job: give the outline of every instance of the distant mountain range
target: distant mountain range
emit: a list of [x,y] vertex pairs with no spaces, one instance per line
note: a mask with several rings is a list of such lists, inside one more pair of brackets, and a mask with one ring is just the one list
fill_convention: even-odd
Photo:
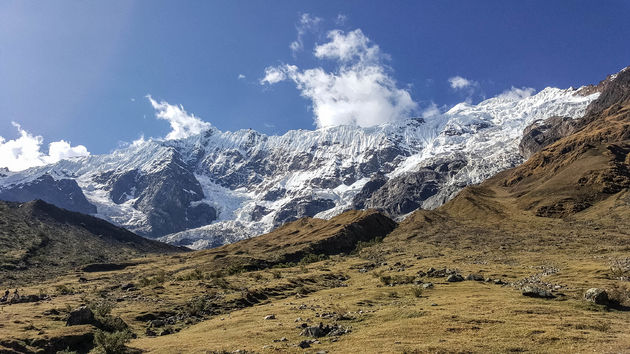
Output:
[[[405,216],[418,208],[433,209],[451,199],[465,186],[479,183],[501,171],[517,166],[538,150],[579,129],[576,119],[585,115],[590,103],[602,101],[599,94],[616,82],[618,73],[596,85],[573,89],[547,88],[535,94],[525,90],[515,89],[475,105],[461,103],[442,114],[371,127],[342,126],[313,130],[290,131],[281,136],[269,136],[250,130],[223,132],[213,128],[183,140],[149,140],[106,154],[68,160],[19,172],[0,171],[0,199],[18,201],[41,199],[66,209],[96,215],[141,235],[197,249],[215,247],[267,232],[285,223],[304,217],[330,218],[350,209],[376,208],[395,218]],[[589,111],[598,109],[591,104]]]

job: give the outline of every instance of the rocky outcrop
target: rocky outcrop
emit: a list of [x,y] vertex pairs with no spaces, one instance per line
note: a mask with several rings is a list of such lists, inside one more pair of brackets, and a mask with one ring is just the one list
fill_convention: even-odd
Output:
[[334,207],[335,203],[329,199],[315,199],[311,197],[305,197],[295,200],[293,200],[282,206],[281,210],[274,216],[274,225],[279,226],[287,222],[294,221],[302,217],[312,217],[321,212]]
[[10,186],[5,188],[0,188],[0,200],[19,202],[27,202],[36,199],[40,199],[68,210],[89,214],[93,214],[97,212],[97,208],[87,200],[81,189],[73,179],[61,179],[57,180],[48,174],[45,174],[32,181],[24,184]]
[[133,170],[121,172],[109,171],[98,176],[95,180],[106,185],[109,190],[110,197],[117,205],[132,200],[134,208],[145,213],[150,228],[150,232],[139,232],[149,236],[156,237],[209,224],[217,218],[217,212],[215,208],[203,202],[204,194],[201,186],[188,166],[183,162],[180,154],[172,148],[167,155],[160,160],[154,162],[156,168],[146,171]]
[[523,130],[523,136],[519,144],[519,152],[522,157],[527,159],[532,155],[547,146],[575,132],[577,125],[575,120],[570,117],[562,117],[556,116],[543,120],[536,121]]
[[370,181],[365,184],[362,188],[360,192],[354,197],[352,205],[352,209],[364,209],[366,206],[366,201],[371,198],[374,193],[384,186],[388,179],[384,174],[379,173],[374,175]]
[[398,216],[406,214],[415,210],[421,206],[423,202],[437,194],[450,178],[466,165],[466,162],[462,160],[455,160],[453,161],[446,161],[421,168],[417,171],[404,174],[393,178],[384,183],[380,188],[373,192],[369,198],[363,203],[365,208],[375,208],[384,211],[393,216]]

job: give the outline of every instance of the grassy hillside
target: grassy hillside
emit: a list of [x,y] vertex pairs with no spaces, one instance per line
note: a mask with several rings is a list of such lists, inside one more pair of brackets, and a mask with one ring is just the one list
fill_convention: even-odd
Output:
[[26,203],[0,202],[0,284],[8,287],[27,282],[46,279],[61,274],[90,263],[104,263],[115,262],[150,253],[170,253],[184,251],[182,249],[146,239],[94,217],[58,208],[40,200]]

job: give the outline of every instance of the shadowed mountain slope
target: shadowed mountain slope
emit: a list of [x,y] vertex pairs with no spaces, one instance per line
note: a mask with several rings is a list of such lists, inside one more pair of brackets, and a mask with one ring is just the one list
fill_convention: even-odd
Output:
[[24,203],[0,202],[0,283],[8,285],[12,283],[30,279],[43,279],[66,272],[70,269],[90,263],[119,261],[149,253],[165,253],[182,252],[184,249],[144,238],[97,218],[59,208],[40,200]]

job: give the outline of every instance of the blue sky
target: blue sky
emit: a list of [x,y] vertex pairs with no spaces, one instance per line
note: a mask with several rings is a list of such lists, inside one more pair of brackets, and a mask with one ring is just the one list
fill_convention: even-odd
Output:
[[[320,68],[328,74],[364,68],[366,63],[345,61],[338,54],[313,55],[316,48],[332,41],[328,31],[337,30],[343,41],[358,28],[369,49],[378,46],[378,58],[367,64],[381,71],[387,94],[408,93],[411,104],[403,104],[393,115],[418,115],[434,104],[442,109],[467,99],[476,102],[514,87],[530,87],[539,90],[547,86],[566,87],[594,83],[630,64],[630,1],[199,1],[70,1],[38,2],[5,0],[0,3],[0,135],[5,143],[20,136],[12,122],[18,123],[23,131],[41,138],[40,145],[46,154],[49,143],[64,139],[72,145],[83,145],[92,153],[105,153],[140,136],[163,137],[172,132],[167,120],[155,118],[162,101],[181,106],[188,112],[222,130],[252,128],[268,134],[280,134],[290,129],[314,129],[323,123],[320,110],[338,107],[315,103],[319,96],[304,94],[311,83],[290,75],[287,65],[296,65],[298,74],[307,74],[309,69]],[[284,81],[261,84],[267,68],[276,68],[285,74]],[[457,76],[469,80],[457,90],[449,80]],[[301,43],[301,50],[291,50],[291,42]],[[300,22],[306,13],[312,21]],[[152,95],[154,105],[145,96]]]

